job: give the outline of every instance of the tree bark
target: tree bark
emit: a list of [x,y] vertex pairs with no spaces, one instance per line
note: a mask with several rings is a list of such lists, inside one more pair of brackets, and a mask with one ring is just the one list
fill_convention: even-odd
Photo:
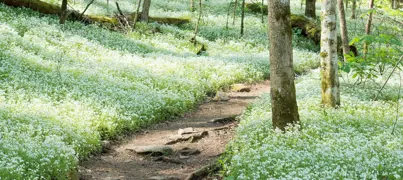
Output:
[[138,0],[138,3],[135,15],[133,22],[133,29],[135,29],[137,21],[138,21],[139,11],[141,3],[141,0]]
[[233,20],[232,24],[235,25],[236,13],[238,2],[238,0],[235,0],[234,7],[233,16]]
[[321,76],[322,98],[322,104],[325,106],[336,107],[340,105],[340,99],[339,80],[338,73],[337,50],[337,43],[336,20],[336,1],[332,0],[324,0],[322,6],[321,17],[322,21],[321,24],[321,50],[320,54],[321,60]]
[[306,16],[311,18],[316,19],[316,10],[315,3],[316,5],[316,0],[306,0],[305,15]]
[[191,0],[190,2],[191,6],[190,4],[191,8],[190,6],[190,11],[193,12],[195,8],[193,7],[195,7],[194,2],[194,0]]
[[[371,12],[370,11],[369,15],[365,28],[365,34],[368,35],[369,35],[371,31],[372,19],[373,13]],[[364,57],[365,60],[366,56],[368,49],[368,44],[366,43],[364,43],[364,49],[363,51]],[[374,0],[369,0],[369,9],[372,9],[374,6]]]
[[[343,4],[343,0],[339,0],[337,1],[338,5],[338,9],[340,22],[340,31],[342,43],[343,51],[343,57],[344,55],[345,54],[349,54],[350,49],[349,46],[348,33],[346,21],[344,8]],[[346,57],[344,57],[344,61],[346,62]]]
[[262,0],[261,3],[261,8],[260,6],[261,14],[261,22],[264,23],[264,0]]
[[351,13],[351,19],[355,19],[356,17],[355,12],[356,14],[355,10],[356,12],[356,0],[352,0],[352,13],[351,11],[352,15]]
[[151,3],[151,0],[144,0],[143,3],[141,15],[141,20],[147,22],[149,21],[149,11]]
[[242,37],[244,33],[244,24],[245,10],[245,0],[242,0],[241,15],[241,31],[240,33]]
[[60,11],[60,15],[59,24],[64,24],[67,17],[68,12],[67,9],[67,2],[68,4],[67,0],[62,0],[61,10]]
[[201,20],[202,14],[202,0],[199,0],[199,10],[198,14],[199,14],[197,23],[195,28],[194,37],[192,39],[194,42],[194,46],[196,46],[197,42],[196,38],[199,30],[199,25]]
[[296,93],[294,81],[293,61],[292,40],[292,32],[290,18],[291,15],[290,10],[290,0],[268,0],[268,17],[270,49],[270,68],[271,90],[272,116],[273,128],[278,128],[282,130],[289,124],[295,124],[299,122],[298,106],[296,100]]

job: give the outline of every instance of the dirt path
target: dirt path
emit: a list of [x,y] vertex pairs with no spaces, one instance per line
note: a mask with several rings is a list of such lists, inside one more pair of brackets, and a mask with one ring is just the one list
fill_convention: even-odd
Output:
[[[248,103],[252,102],[255,98],[262,94],[270,92],[270,86],[268,82],[251,86],[250,92],[234,92],[228,93],[229,100],[225,101],[213,101],[207,102],[199,106],[196,111],[187,115],[183,118],[172,122],[166,122],[158,124],[140,133],[135,134],[123,143],[111,147],[107,152],[93,158],[88,161],[81,164],[80,169],[80,179],[133,180],[160,179],[170,180],[177,179],[184,179],[194,171],[216,160],[225,149],[226,144],[231,140],[236,123],[230,118],[223,121],[214,123],[210,122],[212,119],[229,117],[242,114]],[[140,155],[135,152],[152,146],[157,152],[145,155]],[[189,134],[178,135],[178,129]],[[159,153],[158,148],[166,148],[163,153]],[[176,139],[178,141],[183,140],[185,141],[174,143]],[[167,142],[170,142],[174,144],[166,145]]]

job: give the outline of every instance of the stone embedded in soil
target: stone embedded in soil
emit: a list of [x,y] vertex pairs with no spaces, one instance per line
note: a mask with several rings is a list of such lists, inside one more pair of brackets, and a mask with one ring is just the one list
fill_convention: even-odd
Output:
[[130,150],[131,150],[137,153],[138,154],[145,154],[162,155],[166,155],[171,154],[173,153],[173,149],[169,146],[153,145],[149,145],[151,146],[132,146],[125,149]]
[[209,175],[209,174],[218,170],[219,168],[219,166],[217,164],[213,163],[206,165],[195,171],[190,174],[186,179],[187,180],[198,180],[203,179]]
[[231,87],[231,91],[234,92],[250,92],[251,90],[251,86],[243,84],[233,84]]
[[226,101],[230,100],[230,99],[226,93],[224,92],[218,91],[215,96],[215,97],[210,100],[215,101]]
[[159,157],[153,160],[156,161],[161,161],[171,163],[178,164],[182,164],[183,162],[177,159],[170,158],[165,156],[160,156],[162,157]]
[[209,121],[211,123],[227,123],[236,121],[236,116],[228,116],[230,117],[220,118],[216,118]]
[[188,134],[197,133],[197,131],[196,131],[191,127],[188,128],[180,129],[179,128],[178,133],[179,135]]
[[207,131],[203,131],[203,132],[195,134],[180,135],[176,135],[172,136],[169,138],[171,140],[164,144],[169,145],[175,144],[177,143],[187,141],[192,142],[190,143],[196,142],[205,137],[208,136],[208,132]]
[[180,178],[172,176],[155,176],[148,178],[148,180],[182,180]]
[[110,141],[105,140],[103,141],[102,142],[102,151],[100,152],[104,153],[107,153],[113,150],[112,145]]
[[187,147],[177,152],[181,155],[179,156],[184,156],[197,155],[201,153],[198,149],[191,148],[187,148]]
[[167,142],[166,145],[170,145],[175,144],[181,142],[188,141],[191,137],[192,136],[188,136],[174,135],[176,136],[171,136],[170,139],[171,140]]

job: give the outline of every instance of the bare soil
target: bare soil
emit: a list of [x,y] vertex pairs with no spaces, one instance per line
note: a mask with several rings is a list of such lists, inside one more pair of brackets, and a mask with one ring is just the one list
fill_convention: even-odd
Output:
[[[227,121],[214,123],[210,122],[212,119],[229,117],[242,114],[248,104],[263,93],[269,93],[270,89],[269,81],[260,84],[252,85],[249,92],[232,92],[226,93],[230,100],[224,101],[208,101],[201,105],[193,112],[188,114],[184,117],[174,121],[169,121],[157,124],[141,132],[138,132],[115,144],[110,146],[107,151],[81,164],[79,169],[80,179],[131,180],[162,179],[185,179],[194,171],[217,160],[224,151],[227,143],[232,139],[234,130],[237,125],[236,121]],[[178,136],[178,130],[190,127],[198,133],[206,132],[209,134],[195,142],[190,140],[176,143],[168,146],[175,151],[171,154],[166,154],[159,158],[152,155],[140,155],[130,149],[137,146],[152,145],[164,145],[171,140],[175,135]],[[195,149],[201,152],[198,154],[182,156],[179,152],[185,148]]]

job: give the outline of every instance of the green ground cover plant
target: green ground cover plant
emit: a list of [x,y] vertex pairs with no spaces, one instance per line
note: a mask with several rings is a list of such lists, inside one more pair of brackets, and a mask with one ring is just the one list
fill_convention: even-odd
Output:
[[[107,30],[94,25],[84,25],[77,22],[67,22],[64,26],[58,25],[58,17],[44,15],[25,9],[11,8],[0,3],[0,177],[6,179],[67,179],[67,173],[76,168],[79,161],[100,150],[100,140],[112,139],[121,134],[134,131],[157,122],[179,116],[191,110],[204,99],[207,92],[214,92],[238,82],[257,82],[269,77],[268,55],[266,47],[267,39],[258,39],[266,34],[265,28],[260,28],[245,35],[244,40],[234,36],[221,39],[202,34],[198,39],[209,47],[205,55],[195,56],[195,49],[189,41],[193,30],[191,25],[177,27],[165,25],[140,23],[138,27],[147,30],[159,25],[161,33],[142,33],[135,31],[124,34]],[[317,54],[306,50],[294,49],[295,68],[300,74],[319,65]],[[247,41],[256,32],[262,35]],[[173,9],[168,13],[177,11]],[[226,30],[216,29],[221,32]]]
[[[260,100],[251,105],[242,116],[235,138],[228,148],[223,162],[227,179],[372,179],[401,179],[403,175],[403,158],[402,151],[403,129],[402,112],[396,113],[397,102],[402,107],[401,99],[397,100],[397,92],[399,92],[399,76],[395,75],[384,90],[380,99],[376,101],[372,100],[379,90],[379,86],[372,81],[365,84],[355,85],[353,79],[341,81],[341,95],[342,105],[337,109],[325,109],[320,106],[320,86],[319,71],[315,69],[312,73],[297,79],[296,87],[301,126],[292,127],[285,133],[273,130],[271,122],[271,108],[269,95],[262,96]],[[376,78],[375,83],[385,82],[386,76]],[[397,116],[398,118],[394,134],[391,133]]]

